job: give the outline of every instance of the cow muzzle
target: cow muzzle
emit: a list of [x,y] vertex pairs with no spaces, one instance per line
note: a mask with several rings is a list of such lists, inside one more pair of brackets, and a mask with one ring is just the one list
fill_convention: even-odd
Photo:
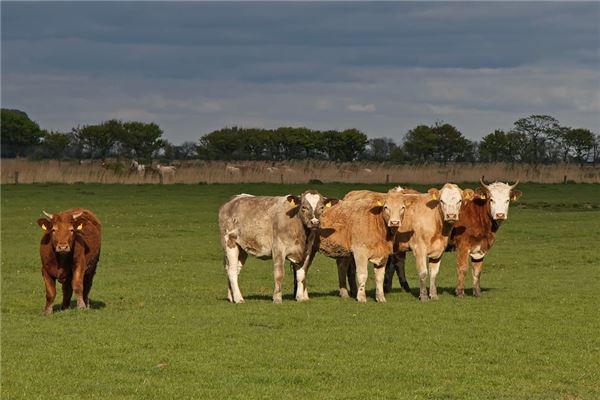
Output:
[[66,253],[70,252],[70,245],[68,244],[57,244],[55,247],[56,252],[61,253]]
[[400,226],[400,221],[398,220],[390,220],[388,224],[389,227],[396,227],[396,228]]
[[453,223],[457,221],[458,219],[458,215],[454,213],[448,213],[450,214],[446,214],[446,219],[445,217],[446,222]]
[[315,229],[319,228],[320,224],[320,221],[318,219],[314,218],[310,220],[309,223],[310,228]]
[[496,213],[495,216],[494,220],[506,220],[507,217],[505,213]]

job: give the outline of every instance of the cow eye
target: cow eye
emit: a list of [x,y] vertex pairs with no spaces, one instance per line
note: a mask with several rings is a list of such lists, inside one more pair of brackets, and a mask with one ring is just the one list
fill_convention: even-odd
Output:
[[303,206],[300,208],[304,211],[307,211],[309,209],[305,206]]

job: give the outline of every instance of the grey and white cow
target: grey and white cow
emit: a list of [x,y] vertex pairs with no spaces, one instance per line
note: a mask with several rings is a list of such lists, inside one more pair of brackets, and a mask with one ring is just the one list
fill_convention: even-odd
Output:
[[306,272],[312,259],[308,255],[307,246],[312,247],[320,225],[320,215],[325,208],[334,205],[338,200],[324,198],[318,191],[310,190],[303,193],[300,197],[291,195],[277,197],[242,194],[233,197],[219,209],[219,222],[222,246],[225,254],[224,264],[228,277],[228,300],[242,304],[244,300],[238,284],[238,276],[249,254],[260,259],[273,259],[275,284],[273,298],[274,303],[281,303],[282,299],[281,287],[284,274],[284,264],[286,259],[290,260],[296,272],[297,285],[296,300],[301,301],[309,299],[306,289]]

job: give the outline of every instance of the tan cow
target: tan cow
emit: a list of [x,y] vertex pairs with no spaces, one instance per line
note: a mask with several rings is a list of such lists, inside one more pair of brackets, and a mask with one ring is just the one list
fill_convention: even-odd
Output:
[[295,299],[299,301],[308,300],[308,294],[306,288],[306,273],[312,258],[306,247],[311,249],[320,225],[320,218],[324,209],[336,203],[336,199],[326,199],[316,191],[310,190],[303,193],[300,197],[291,195],[275,197],[267,196],[255,196],[244,194],[235,196],[219,209],[219,222],[222,246],[225,254],[224,263],[228,278],[228,300],[237,303],[244,302],[238,283],[238,276],[249,254],[261,259],[273,258],[275,287],[272,300],[276,303],[281,303],[282,299],[281,285],[284,275],[284,263],[287,258],[295,268],[298,287]]
[[[472,198],[474,192],[469,189],[463,190],[454,184],[447,183],[439,190],[434,188],[429,190],[427,194],[417,194],[411,195],[414,200],[413,206],[408,209],[401,226],[398,230],[396,248],[399,254],[394,257],[394,265],[403,264],[405,260],[404,252],[411,250],[415,258],[417,273],[419,277],[420,289],[419,299],[426,302],[429,298],[437,299],[436,277],[439,271],[442,256],[447,246],[454,224],[458,220],[462,203]],[[394,266],[389,264],[386,269],[387,281],[391,289],[391,276],[393,276]],[[429,296],[427,290],[426,279],[429,273]]]
[[[355,263],[357,279],[356,298],[360,303],[367,302],[365,288],[368,275],[368,263],[372,262],[375,266],[376,298],[377,302],[385,302],[383,284],[386,262],[389,256],[393,251],[396,231],[401,225],[406,209],[410,207],[411,202],[401,191],[391,190],[387,193],[340,201],[336,207],[326,210],[321,217],[321,228],[319,234],[318,250],[325,255],[336,259],[339,270],[345,271],[353,259]],[[343,298],[348,296],[347,289],[340,284],[340,294]]]

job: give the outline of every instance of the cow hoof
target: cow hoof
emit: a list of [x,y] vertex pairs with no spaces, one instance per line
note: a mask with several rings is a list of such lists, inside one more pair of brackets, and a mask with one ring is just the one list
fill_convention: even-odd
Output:
[[276,304],[282,304],[282,297],[280,296],[274,296],[273,299],[273,303]]
[[241,304],[245,303],[245,300],[242,298],[238,298],[240,299],[234,300],[235,305],[236,304]]
[[308,301],[308,298],[307,298],[303,296],[297,296],[296,299],[297,302],[301,302]]
[[463,298],[464,296],[464,290],[458,290],[458,288],[455,292],[456,297]]
[[360,303],[366,303],[367,301],[366,295],[364,295],[364,292],[361,296],[360,293],[357,297],[357,301]]
[[428,301],[429,301],[429,296],[427,295],[421,295],[420,294],[419,299],[422,303],[424,303]]
[[435,295],[430,295],[430,299],[433,300],[439,300],[439,298],[437,294],[433,294]]
[[477,290],[474,290],[473,295],[475,297],[481,297],[481,292]]
[[42,313],[44,316],[48,316],[52,314],[53,312],[53,311],[52,307],[48,308],[45,308]]
[[342,287],[339,291],[339,294],[341,298],[348,298],[350,297],[347,289],[343,288]]
[[386,299],[385,296],[381,295],[382,296],[376,296],[376,301],[379,303],[386,303]]

